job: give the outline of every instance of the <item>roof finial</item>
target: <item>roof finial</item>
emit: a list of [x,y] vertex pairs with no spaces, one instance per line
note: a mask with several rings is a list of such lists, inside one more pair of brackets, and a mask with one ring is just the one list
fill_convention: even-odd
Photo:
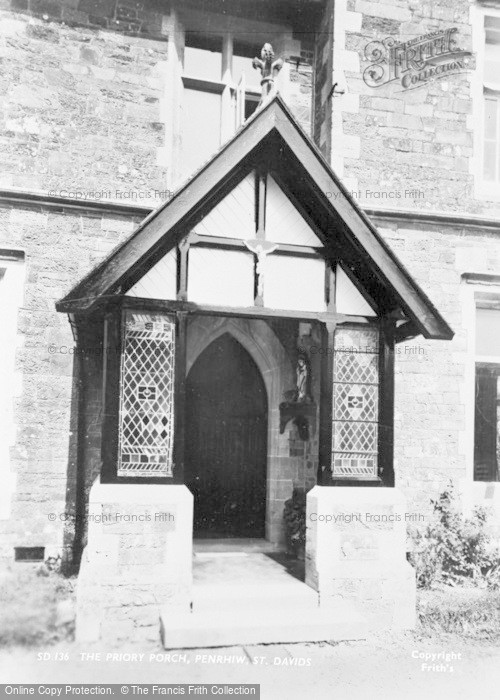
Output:
[[274,80],[284,64],[281,58],[274,60],[275,55],[271,44],[265,43],[261,51],[261,58],[254,58],[252,64],[254,69],[260,69],[262,77],[261,82],[262,94],[260,104],[276,93],[276,89]]

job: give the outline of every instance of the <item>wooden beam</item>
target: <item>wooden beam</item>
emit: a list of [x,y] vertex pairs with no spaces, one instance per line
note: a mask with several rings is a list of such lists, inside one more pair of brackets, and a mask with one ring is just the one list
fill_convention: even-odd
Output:
[[325,264],[325,296],[327,307],[328,313],[336,313],[336,273],[332,266],[327,262]]
[[394,341],[396,344],[403,341],[416,337],[419,333],[418,329],[412,321],[409,321],[399,326],[395,327],[394,334]]
[[185,409],[186,358],[187,334],[187,316],[185,312],[180,311],[176,313],[176,334],[175,367],[174,409],[175,413],[174,424],[174,442],[173,459],[174,463],[173,478],[173,483],[180,484],[184,484],[184,479],[185,429],[185,424],[186,420]]
[[[201,235],[193,232],[190,236],[190,244],[194,246],[209,247],[214,247],[232,249],[240,249],[249,250],[244,240],[240,239],[225,237],[212,236],[201,234]],[[316,257],[324,255],[324,249],[308,246],[285,244],[280,243],[278,248],[272,253],[275,255],[291,255],[309,257]]]
[[188,256],[192,235],[191,235],[179,242],[178,249],[178,258],[179,280],[177,298],[180,301],[187,301],[187,297],[188,293],[187,289],[188,281]]
[[101,477],[102,483],[109,483],[115,481],[117,477],[119,438],[120,375],[121,371],[122,337],[122,315],[120,306],[116,306],[107,313],[105,319],[103,351],[104,351],[103,402],[103,413],[101,447],[101,456],[102,462]]
[[266,210],[267,188],[267,172],[259,168],[257,171],[257,225],[256,238],[260,240],[265,240],[266,236],[265,232],[266,222]]
[[226,86],[223,81],[214,81],[188,76],[182,76],[182,81],[185,88],[223,95]]
[[137,297],[123,297],[124,308],[164,311],[173,313],[182,312],[192,315],[209,315],[265,319],[276,318],[283,319],[287,318],[306,322],[311,321],[328,322],[338,324],[368,324],[372,325],[377,323],[377,318],[324,312],[285,310],[279,310],[262,307],[237,307],[201,306],[191,302],[149,299]]

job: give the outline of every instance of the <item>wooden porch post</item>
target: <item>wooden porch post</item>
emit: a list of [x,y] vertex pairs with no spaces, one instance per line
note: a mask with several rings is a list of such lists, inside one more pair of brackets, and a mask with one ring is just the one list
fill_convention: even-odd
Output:
[[176,312],[176,340],[175,373],[174,408],[175,413],[174,424],[174,440],[173,459],[174,463],[173,478],[173,483],[178,484],[184,484],[184,463],[185,441],[185,402],[186,368],[187,313],[180,311]]
[[379,374],[380,378],[379,389],[379,434],[378,439],[379,461],[379,475],[384,485],[391,487],[395,486],[394,464],[394,346],[395,323],[392,319],[384,318],[381,324],[379,358]]
[[102,464],[101,469],[101,482],[108,483],[114,481],[116,477],[119,437],[120,376],[121,366],[122,338],[122,312],[120,304],[105,316],[103,351],[104,356],[103,379],[103,415],[101,449]]
[[331,485],[332,479],[332,421],[333,399],[333,362],[334,338],[336,322],[321,324],[322,341],[321,346],[322,351],[321,362],[321,386],[319,432],[319,466],[317,480],[318,485]]

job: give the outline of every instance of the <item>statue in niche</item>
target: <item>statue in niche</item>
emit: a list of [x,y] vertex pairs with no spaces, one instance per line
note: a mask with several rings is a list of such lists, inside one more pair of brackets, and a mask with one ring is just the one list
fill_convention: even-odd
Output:
[[295,402],[300,403],[308,403],[312,402],[310,388],[310,373],[308,359],[305,354],[301,353],[298,357],[296,369],[296,383]]
[[301,440],[309,440],[310,425],[314,428],[316,417],[316,409],[311,394],[311,377],[309,361],[306,353],[300,353],[297,359],[296,370],[296,385],[294,389],[284,392],[285,401],[280,404],[280,433],[283,433],[288,422],[292,419],[297,428]]

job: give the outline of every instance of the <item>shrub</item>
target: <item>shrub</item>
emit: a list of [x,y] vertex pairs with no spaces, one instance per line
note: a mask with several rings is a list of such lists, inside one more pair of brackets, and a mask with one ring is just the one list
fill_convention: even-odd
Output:
[[431,501],[434,509],[433,518],[424,530],[414,530],[410,532],[413,548],[409,558],[416,571],[418,587],[429,588],[438,584],[460,585],[471,582],[482,587],[500,588],[500,551],[487,531],[487,511],[482,507],[476,507],[471,516],[467,518],[462,514],[454,487],[452,483],[435,501]]
[[419,591],[417,609],[421,632],[430,636],[438,634],[457,634],[470,639],[494,641],[500,639],[500,590],[482,590],[477,588],[447,587],[446,590]]
[[301,555],[305,548],[306,534],[306,495],[304,490],[299,488],[294,488],[292,498],[286,501],[284,507],[284,517],[287,539],[287,544],[289,552],[297,555]]

